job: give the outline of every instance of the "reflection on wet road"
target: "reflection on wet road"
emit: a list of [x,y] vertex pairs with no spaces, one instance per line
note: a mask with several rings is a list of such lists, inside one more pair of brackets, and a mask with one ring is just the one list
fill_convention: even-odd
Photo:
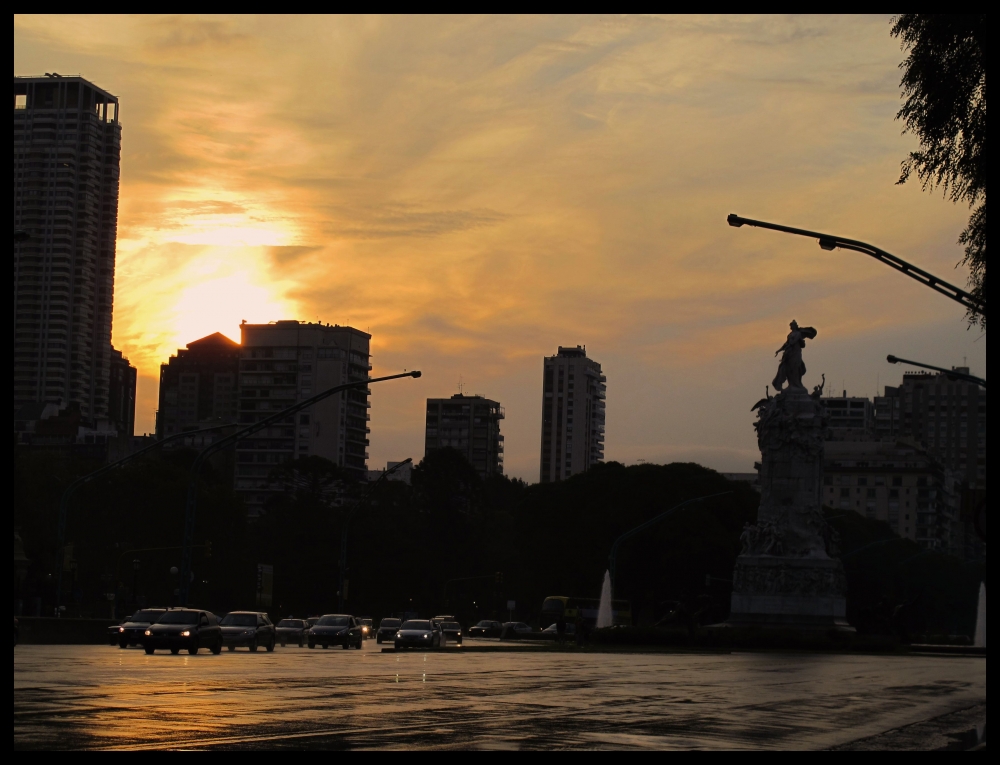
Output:
[[323,748],[825,748],[986,701],[985,658],[847,656],[759,653],[727,654],[618,654],[517,651],[382,654],[371,640],[362,651],[279,648],[274,652],[146,656],[142,651],[100,646],[20,646],[14,650],[14,747],[18,748]]

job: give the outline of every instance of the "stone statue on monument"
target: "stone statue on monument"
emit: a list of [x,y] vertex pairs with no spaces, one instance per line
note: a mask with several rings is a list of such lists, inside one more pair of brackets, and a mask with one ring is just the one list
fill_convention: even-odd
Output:
[[802,359],[802,350],[805,346],[805,339],[814,339],[817,335],[817,331],[811,327],[800,328],[794,319],[790,324],[790,331],[784,344],[775,352],[775,356],[782,354],[777,373],[772,383],[776,391],[780,392],[787,380],[789,388],[803,388],[802,378],[807,370]]
[[747,524],[740,535],[741,549],[735,568],[730,623],[769,626],[851,629],[844,619],[846,585],[842,564],[837,558],[836,536],[825,520],[822,504],[822,482],[824,442],[828,416],[822,395],[825,379],[810,393],[801,382],[806,369],[801,355],[806,341],[817,337],[817,330],[791,322],[787,340],[777,352],[782,357],[773,385],[777,392],[773,397],[768,393],[752,407],[758,418],[754,424],[761,456],[759,471],[761,498],[755,525]]

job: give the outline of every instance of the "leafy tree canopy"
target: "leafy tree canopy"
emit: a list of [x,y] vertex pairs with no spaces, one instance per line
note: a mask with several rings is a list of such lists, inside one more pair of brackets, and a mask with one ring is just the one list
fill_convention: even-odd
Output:
[[[965,247],[964,264],[970,268],[970,287],[973,294],[985,304],[986,267],[986,53],[987,14],[901,14],[894,19],[891,34],[900,39],[907,56],[900,66],[903,71],[901,85],[904,103],[897,116],[920,141],[921,148],[911,153],[903,162],[899,183],[904,183],[915,173],[925,189],[940,186],[954,202],[966,202],[973,210],[967,227],[958,239]],[[970,313],[969,322],[985,328],[986,318],[984,313]]]

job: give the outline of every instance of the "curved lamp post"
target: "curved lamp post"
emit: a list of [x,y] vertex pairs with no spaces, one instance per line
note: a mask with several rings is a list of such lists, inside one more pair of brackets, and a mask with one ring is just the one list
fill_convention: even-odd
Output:
[[197,487],[201,469],[211,455],[277,422],[317,403],[339,392],[366,386],[373,383],[408,377],[417,378],[421,376],[420,370],[392,375],[350,382],[333,387],[264,418],[208,446],[198,454],[191,468],[186,504],[180,587],[180,606],[187,606],[191,580],[192,543],[197,509]]
[[226,423],[206,428],[178,433],[158,440],[154,443],[135,452],[113,463],[104,466],[71,482],[64,491],[60,499],[57,524],[57,548],[58,552],[57,569],[56,614],[60,612],[62,589],[62,575],[64,564],[64,556],[65,534],[69,503],[74,493],[85,484],[129,462],[170,442],[192,436],[235,426],[235,423]]
[[893,355],[888,355],[886,359],[888,363],[893,364],[901,363],[940,372],[946,375],[949,379],[973,383],[986,389],[986,380],[972,375],[927,364],[910,360],[899,358]]
[[616,573],[616,566],[617,552],[621,543],[638,533],[647,529],[679,510],[689,505],[708,499],[732,493],[731,490],[710,495],[694,498],[681,503],[658,515],[652,519],[620,535],[613,543],[609,557],[609,570],[613,591]]
[[838,248],[856,251],[870,256],[963,305],[968,311],[986,316],[986,307],[985,300],[977,298],[968,292],[945,281],[873,245],[860,241],[741,217],[731,213],[726,219],[730,226],[737,227],[748,225],[817,239],[821,248],[828,251]]

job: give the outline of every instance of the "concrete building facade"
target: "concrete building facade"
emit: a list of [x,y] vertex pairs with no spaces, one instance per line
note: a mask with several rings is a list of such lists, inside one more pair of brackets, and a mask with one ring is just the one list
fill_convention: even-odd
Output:
[[828,433],[827,440],[844,441],[867,441],[875,439],[875,409],[871,399],[864,397],[848,397],[846,390],[841,397],[826,397],[821,399],[828,412]]
[[825,443],[823,502],[828,507],[856,512],[870,519],[886,522],[897,535],[916,541],[924,548],[960,556],[966,556],[966,530],[960,516],[960,488],[952,472],[931,454],[913,443],[886,441],[829,441]]
[[77,406],[82,422],[92,425],[108,419],[111,382],[111,339],[121,140],[117,97],[82,78],[48,74],[40,77],[14,77],[14,136],[13,171],[15,231],[25,232],[14,246],[14,411],[30,403],[54,403],[61,407]]
[[188,344],[162,365],[160,371],[159,404],[156,416],[156,433],[160,438],[182,432],[237,421],[238,384],[241,354],[241,346],[220,333],[215,333]]
[[542,483],[557,481],[582,472],[603,461],[604,451],[606,382],[599,363],[587,358],[585,346],[559,347],[556,355],[544,359],[543,380],[540,479]]
[[[370,335],[354,328],[286,320],[268,324],[241,324],[241,350],[238,387],[238,419],[241,424],[249,424],[322,391],[346,382],[363,381],[370,378]],[[237,444],[235,488],[243,494],[251,516],[260,513],[274,489],[267,477],[276,466],[299,457],[317,454],[353,472],[358,480],[367,480],[370,388],[359,388],[335,395]]]
[[425,438],[425,456],[435,449],[451,447],[463,453],[483,479],[493,475],[503,475],[504,438],[500,431],[500,420],[505,418],[504,409],[499,403],[479,395],[467,395],[460,392],[447,399],[427,399]]
[[[956,478],[971,490],[985,491],[986,479],[986,391],[973,383],[951,380],[943,373],[906,372],[899,387],[886,386],[883,396],[876,399],[876,428],[881,438],[902,438],[919,444],[931,452],[955,473]],[[968,374],[968,367],[956,367],[955,371]]]

